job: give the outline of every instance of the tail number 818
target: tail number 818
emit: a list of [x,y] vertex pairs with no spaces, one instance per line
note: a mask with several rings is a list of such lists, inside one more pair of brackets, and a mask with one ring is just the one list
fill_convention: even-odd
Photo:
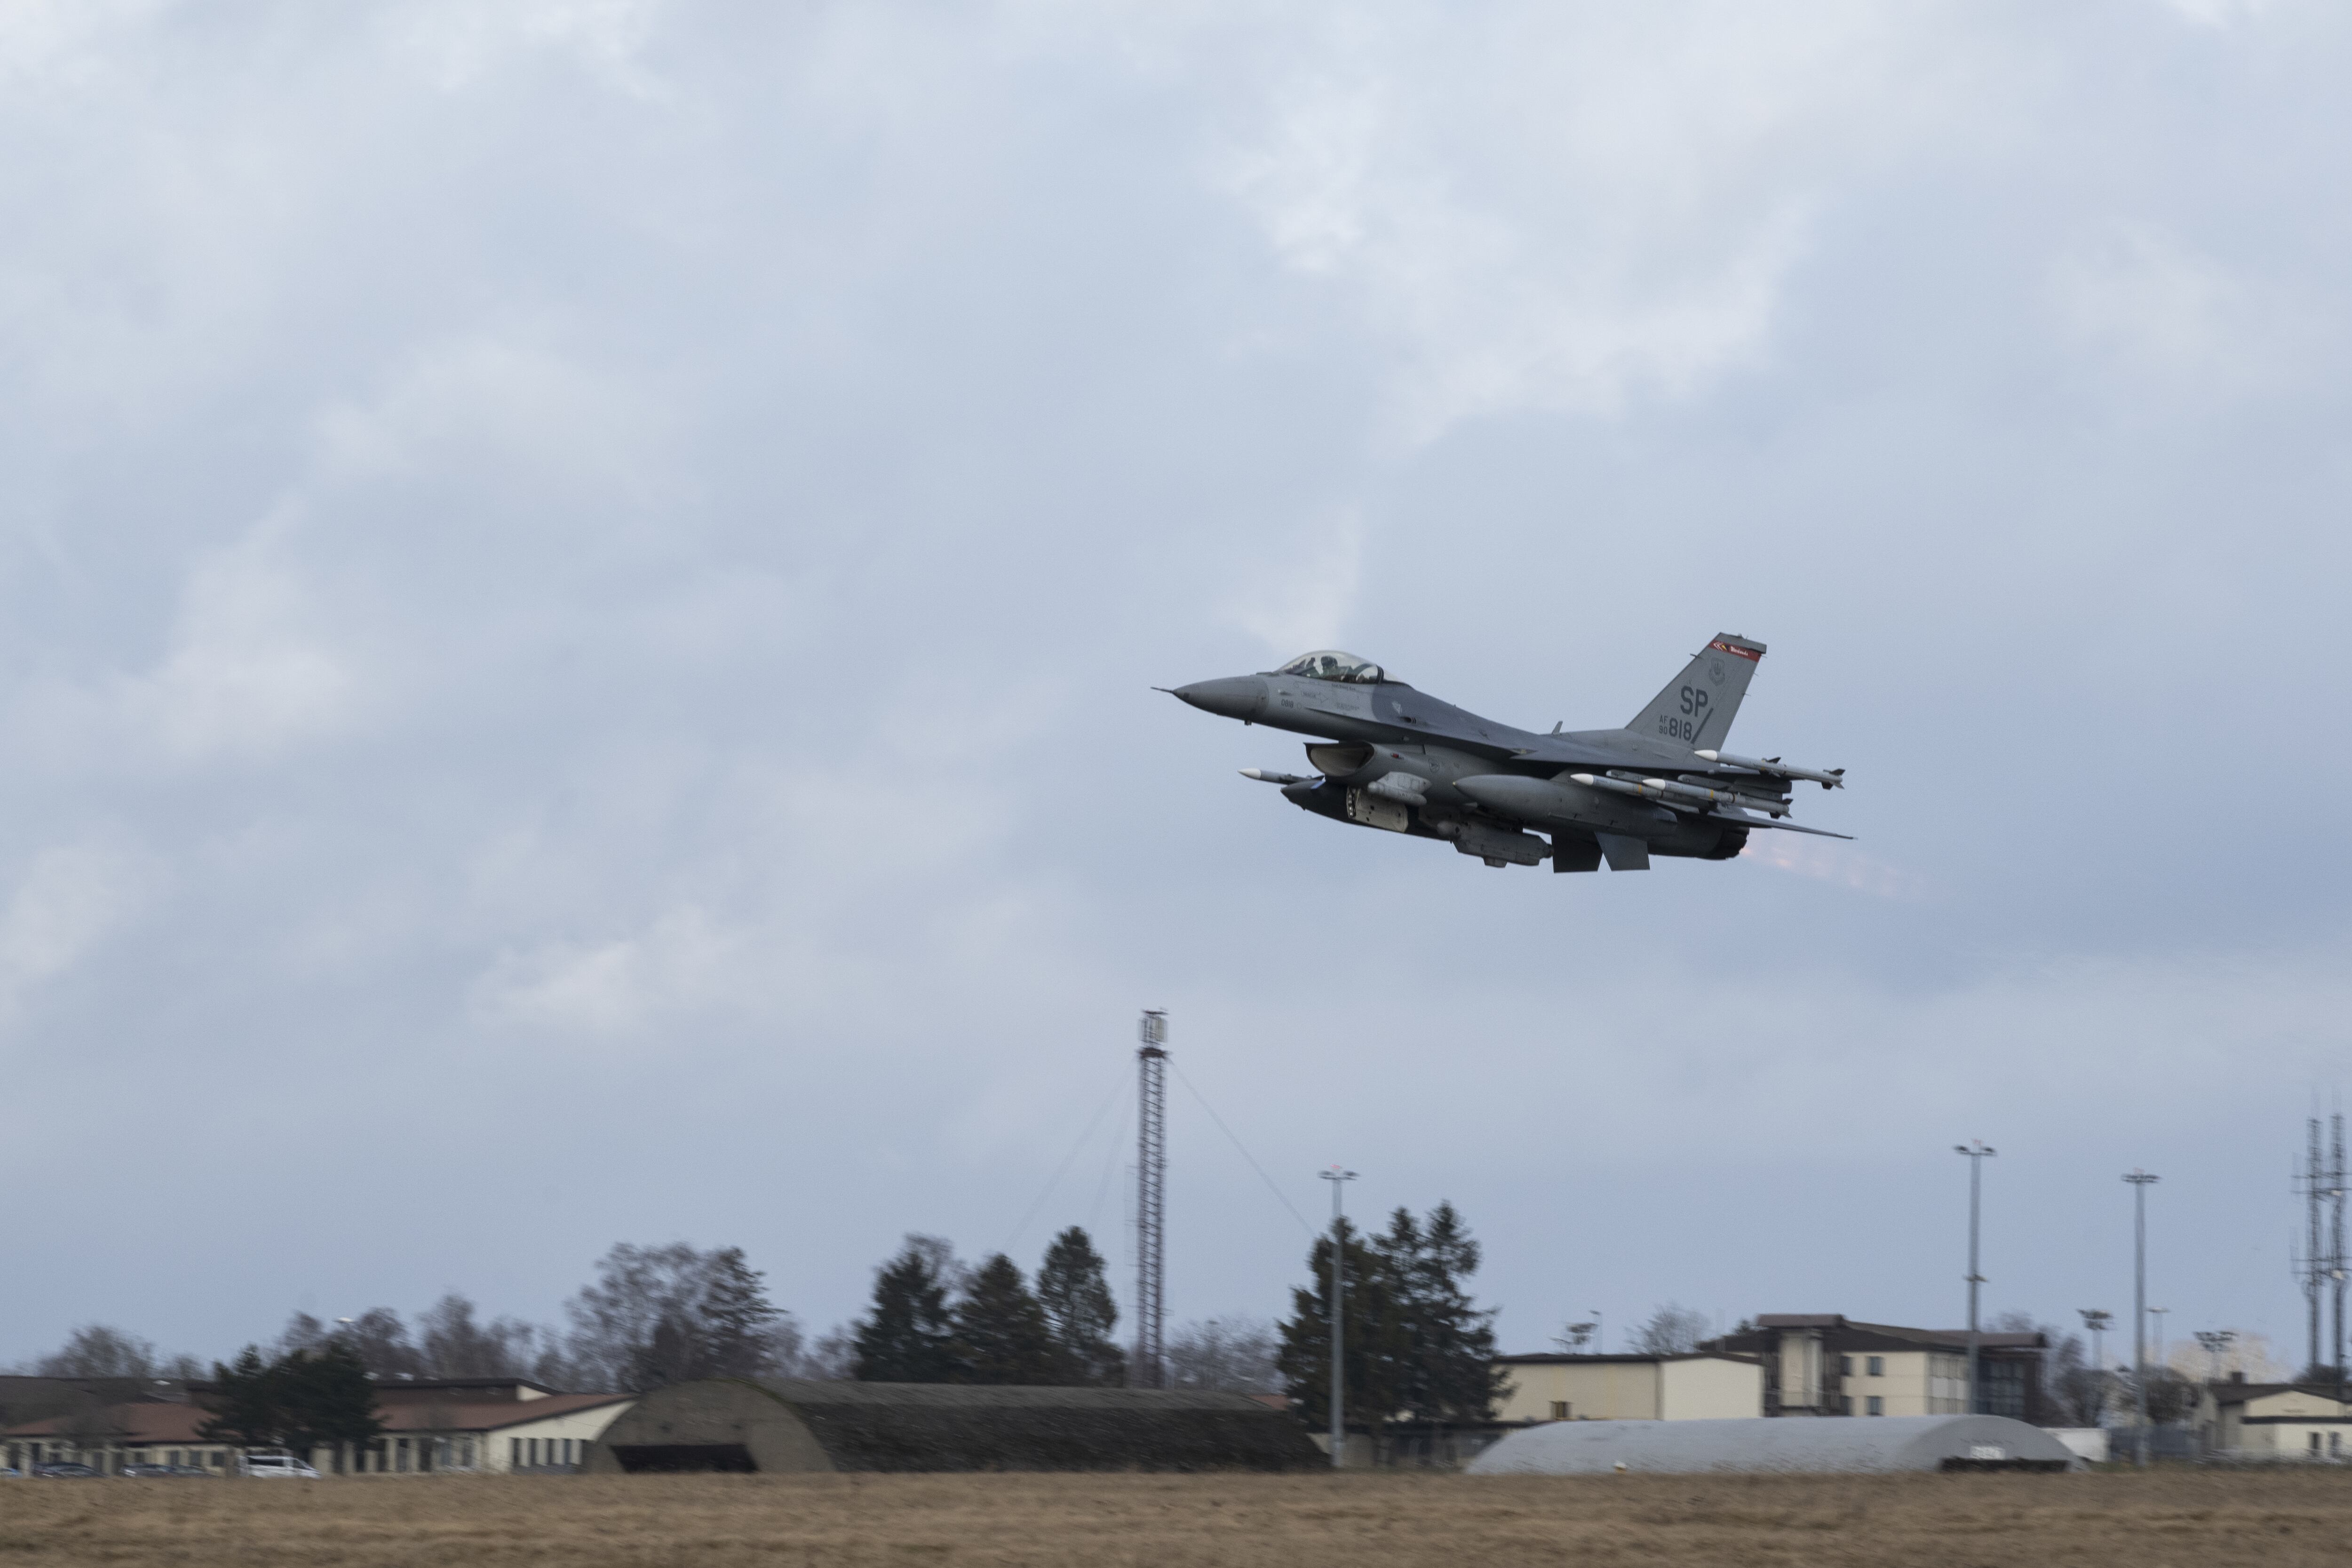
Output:
[[1679,689],[1681,717],[1670,713],[1660,715],[1658,721],[1660,734],[1685,742],[1695,741],[1706,725],[1708,697],[1705,690],[1686,685]]

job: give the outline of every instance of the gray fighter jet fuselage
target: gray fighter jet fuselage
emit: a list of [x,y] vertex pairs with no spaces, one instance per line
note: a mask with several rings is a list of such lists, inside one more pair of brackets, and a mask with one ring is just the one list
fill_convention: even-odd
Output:
[[1280,785],[1284,796],[1307,811],[1356,826],[1446,841],[1493,867],[1552,861],[1555,871],[1647,868],[1651,856],[1721,860],[1738,855],[1756,828],[1840,837],[1789,821],[1790,785],[1801,779],[1840,788],[1844,770],[1814,771],[1725,752],[1723,742],[1765,647],[1735,634],[1714,638],[1631,724],[1622,729],[1537,733],[1487,720],[1390,679],[1378,665],[1333,649],[1308,653],[1270,672],[1202,681],[1172,690],[1180,700],[1210,713],[1313,737],[1306,748],[1313,777],[1250,768],[1244,775]]

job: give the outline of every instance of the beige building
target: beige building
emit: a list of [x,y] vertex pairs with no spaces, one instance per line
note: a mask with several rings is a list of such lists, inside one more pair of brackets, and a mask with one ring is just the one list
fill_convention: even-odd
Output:
[[2248,1384],[2240,1373],[2226,1382],[2205,1384],[2200,1395],[2196,1422],[2206,1450],[2252,1459],[2343,1460],[2352,1455],[2352,1400],[2338,1400],[2335,1385]]
[[[526,1381],[502,1379],[386,1383],[379,1386],[376,1415],[385,1431],[362,1447],[320,1448],[304,1458],[323,1474],[567,1473],[577,1468],[589,1447],[635,1399],[630,1394],[561,1394]],[[114,1475],[131,1465],[195,1466],[224,1474],[235,1465],[236,1446],[199,1435],[209,1411],[187,1400],[144,1400],[88,1409],[9,1427],[0,1435],[9,1466],[21,1469],[41,1463],[79,1462]]]
[[1763,1413],[1765,1369],[1757,1357],[1713,1352],[1667,1356],[1538,1353],[1496,1358],[1507,1376],[1496,1419],[1507,1424],[1566,1420],[1674,1420],[1757,1416]]
[[[1888,1416],[1968,1414],[1968,1335],[1963,1331],[1935,1331],[1856,1321],[1833,1314],[1767,1314],[1735,1333],[1707,1342],[1710,1350],[1761,1356],[1766,1367],[1765,1415]],[[2038,1392],[2041,1357],[2047,1343],[2039,1332],[1985,1331],[1979,1336],[1980,1411],[2028,1420]]]

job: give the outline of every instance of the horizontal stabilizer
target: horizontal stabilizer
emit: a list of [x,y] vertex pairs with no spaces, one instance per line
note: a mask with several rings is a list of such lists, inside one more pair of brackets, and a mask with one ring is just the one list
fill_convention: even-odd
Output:
[[1650,869],[1649,845],[1641,838],[1606,833],[1597,833],[1595,837],[1601,850],[1612,872]]
[[1555,872],[1588,872],[1597,870],[1601,862],[1602,851],[1596,839],[1580,837],[1565,833],[1557,833],[1553,838],[1553,868]]

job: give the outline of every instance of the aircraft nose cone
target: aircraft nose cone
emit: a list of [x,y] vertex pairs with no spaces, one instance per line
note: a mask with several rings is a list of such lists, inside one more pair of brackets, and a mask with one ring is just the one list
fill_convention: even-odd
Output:
[[1217,715],[1244,721],[1255,718],[1264,706],[1265,686],[1261,677],[1249,676],[1205,680],[1175,689],[1172,694],[1192,706]]

